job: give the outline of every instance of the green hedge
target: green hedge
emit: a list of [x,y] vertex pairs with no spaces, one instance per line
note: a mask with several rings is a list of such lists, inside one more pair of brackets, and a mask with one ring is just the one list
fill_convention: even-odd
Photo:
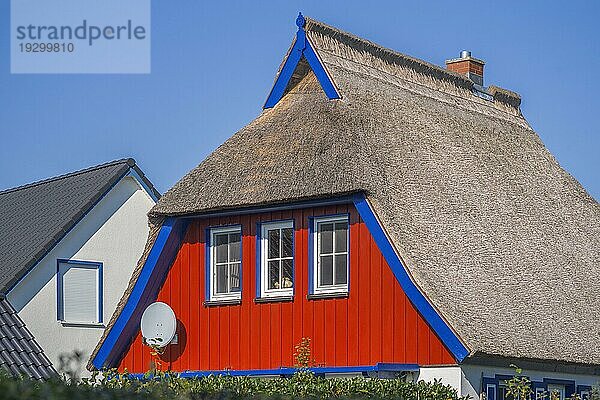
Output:
[[0,377],[0,398],[12,400],[33,399],[58,400],[142,399],[154,400],[171,399],[221,399],[225,400],[258,399],[272,400],[279,399],[374,399],[378,398],[412,400],[459,400],[456,390],[440,383],[409,383],[400,379],[356,378],[320,378],[309,372],[300,372],[289,378],[264,378],[217,376],[189,379],[179,378],[175,376],[162,376],[144,380],[130,379],[125,375],[114,376],[110,379],[93,379],[71,384],[59,379],[46,382],[10,378],[5,375]]

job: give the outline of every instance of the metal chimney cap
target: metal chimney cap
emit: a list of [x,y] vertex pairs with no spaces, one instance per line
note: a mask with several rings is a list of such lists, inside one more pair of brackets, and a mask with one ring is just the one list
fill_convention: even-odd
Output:
[[471,52],[466,50],[462,50],[460,54],[460,58],[467,58],[471,57]]

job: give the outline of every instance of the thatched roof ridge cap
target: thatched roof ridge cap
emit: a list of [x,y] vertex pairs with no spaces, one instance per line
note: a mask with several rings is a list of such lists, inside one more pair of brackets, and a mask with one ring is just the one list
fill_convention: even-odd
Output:
[[[380,75],[391,77],[397,82],[385,79],[378,75],[374,75],[367,72],[368,68],[373,69],[375,68],[365,66],[365,70],[351,70],[344,66],[336,65],[331,67],[350,70],[353,75],[377,80],[383,83],[395,86],[401,88],[417,95],[426,97],[441,101],[466,111],[474,111],[496,120],[509,123],[533,132],[533,129],[517,107],[506,103],[514,111],[507,113],[505,109],[498,108],[493,101],[478,98],[474,96],[471,98],[467,98],[463,95],[450,91],[446,91],[432,88],[422,82],[405,78],[401,76],[397,76],[389,72],[381,70],[377,70]],[[398,81],[406,82],[431,92],[437,92],[455,100],[451,102],[444,100],[440,97],[435,97],[420,90],[416,90],[397,84]],[[496,113],[490,112],[476,111],[472,108],[466,107],[456,102],[461,100],[471,103],[476,104],[481,108],[498,111]],[[325,50],[321,54],[338,58],[342,57]],[[346,60],[350,63],[356,63],[351,60]],[[504,118],[499,115],[506,115]]]
[[465,76],[420,59],[413,57],[407,55],[385,47],[370,41],[308,17],[305,17],[306,21],[305,28],[306,32],[314,32],[331,37],[354,47],[360,47],[360,50],[365,51],[388,62],[412,68],[419,72],[453,83],[460,87],[471,90],[475,83]]
[[487,89],[488,93],[493,96],[494,100],[510,105],[516,108],[520,107],[521,101],[521,96],[517,93],[513,91],[499,87],[494,85],[490,85]]

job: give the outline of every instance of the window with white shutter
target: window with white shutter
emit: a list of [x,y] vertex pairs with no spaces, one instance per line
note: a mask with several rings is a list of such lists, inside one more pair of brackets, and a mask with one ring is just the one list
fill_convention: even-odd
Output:
[[58,282],[58,320],[71,323],[88,323],[93,324],[102,323],[102,264],[97,262],[66,260],[58,260],[58,274],[57,278]]

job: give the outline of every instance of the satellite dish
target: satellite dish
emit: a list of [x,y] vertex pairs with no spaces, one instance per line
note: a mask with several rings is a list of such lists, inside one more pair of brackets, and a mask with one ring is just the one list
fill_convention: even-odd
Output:
[[142,335],[148,345],[160,347],[164,347],[172,341],[176,332],[176,323],[177,325],[175,314],[169,305],[162,302],[156,302],[149,305],[144,311],[141,320],[141,329]]

